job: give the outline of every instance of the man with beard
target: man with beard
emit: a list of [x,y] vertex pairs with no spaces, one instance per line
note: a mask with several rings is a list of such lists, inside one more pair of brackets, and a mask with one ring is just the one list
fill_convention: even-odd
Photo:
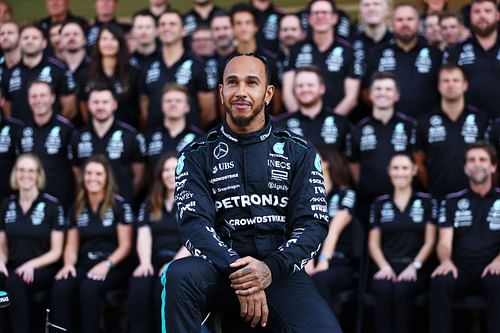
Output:
[[289,113],[277,118],[275,121],[278,127],[282,127],[295,134],[303,137],[310,141],[317,148],[321,146],[332,148],[342,153],[345,151],[346,138],[351,129],[347,119],[328,110],[324,105],[323,100],[323,96],[326,90],[323,76],[319,68],[311,66],[299,68],[296,72],[294,86],[294,93],[299,104],[299,108],[297,112]]
[[2,93],[5,98],[4,112],[26,122],[31,119],[31,112],[28,104],[27,91],[27,87],[32,81],[37,80],[49,82],[55,90],[57,103],[55,109],[56,113],[60,112],[65,118],[71,120],[75,117],[77,112],[75,91],[76,87],[73,76],[71,72],[64,63],[52,57],[48,57],[44,56],[44,50],[47,46],[47,42],[41,29],[37,25],[29,24],[22,27],[20,31],[20,45],[22,53],[22,58],[19,63],[5,72],[2,78]]
[[500,95],[498,89],[500,86],[500,44],[498,30],[499,14],[495,0],[473,0],[471,6],[470,18],[471,22],[472,36],[468,39],[452,48],[444,56],[446,62],[454,62],[463,68],[469,83],[469,88],[466,94],[466,100],[471,104],[487,112],[492,119],[500,116]]
[[86,53],[86,39],[83,27],[76,21],[67,21],[62,26],[60,32],[61,45],[64,49],[63,57],[76,82],[77,89],[77,99],[79,112],[77,116],[73,121],[75,125],[79,126],[82,122],[86,123],[88,121],[86,112],[82,112],[83,108],[82,103],[85,103],[85,98],[84,89],[87,81],[91,62],[91,58]]
[[210,29],[211,29],[215,47],[215,54],[219,61],[225,61],[226,58],[233,53],[235,49],[234,40],[234,35],[230,15],[224,12],[220,12],[215,14],[210,23]]
[[0,24],[0,48],[3,53],[3,57],[0,58],[0,85],[2,80],[4,72],[9,69],[18,64],[21,59],[21,51],[19,43],[19,28],[17,24],[11,21]]
[[487,333],[496,333],[500,331],[500,190],[493,186],[493,176],[497,167],[497,157],[494,147],[484,142],[476,142],[466,148],[464,171],[469,180],[468,187],[461,191],[448,195],[441,205],[438,222],[439,230],[439,239],[437,247],[437,255],[441,263],[431,275],[430,308],[430,333],[450,333],[456,331],[452,329],[452,312],[454,296],[462,296],[473,293],[483,295],[486,301]]
[[432,109],[440,101],[436,90],[437,74],[441,64],[442,54],[440,50],[430,46],[422,39],[418,35],[420,25],[418,12],[415,6],[410,4],[395,5],[392,18],[392,26],[395,39],[381,45],[373,50],[371,54],[366,57],[367,67],[363,84],[365,90],[363,95],[366,99],[370,79],[374,72],[393,72],[400,86],[400,99],[396,105],[398,111],[417,118],[422,113]]
[[[341,331],[335,317],[304,271],[304,267],[315,254],[328,229],[326,205],[310,203],[326,202],[320,158],[306,141],[287,132],[274,128],[264,107],[271,102],[274,90],[267,77],[265,59],[252,54],[244,55],[237,54],[228,61],[224,71],[223,82],[219,87],[220,98],[226,109],[225,120],[222,125],[188,147],[181,153],[176,170],[176,196],[178,221],[182,240],[193,255],[173,262],[167,267],[163,277],[164,331],[177,332],[199,332],[202,321],[210,311],[225,309],[241,316],[252,327],[263,327],[272,332],[299,332],[336,333]],[[239,322],[239,327],[232,327],[231,331],[242,332],[251,328]]]
[[127,202],[133,202],[134,196],[140,191],[143,181],[145,166],[145,138],[131,126],[116,119],[115,114],[118,104],[114,91],[106,85],[101,83],[96,83],[89,92],[88,109],[92,117],[88,125],[79,130],[73,138],[71,143],[75,178],[78,179],[80,169],[86,160],[92,156],[102,154],[109,160],[118,189],[118,193],[125,198]]
[[279,25],[279,35],[278,33],[279,45],[278,58],[276,64],[277,69],[278,73],[278,78],[281,83],[286,61],[290,55],[291,48],[298,43],[303,41],[306,36],[306,31],[301,27],[300,19],[297,15],[293,14],[285,14],[281,19]]

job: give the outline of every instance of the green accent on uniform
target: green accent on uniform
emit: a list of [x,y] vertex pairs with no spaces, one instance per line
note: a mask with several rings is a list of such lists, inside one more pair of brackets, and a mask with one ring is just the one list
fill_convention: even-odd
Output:
[[167,280],[166,275],[169,267],[173,260],[166,265],[163,273],[161,279],[161,283],[163,287],[161,295],[161,299],[162,303],[161,308],[161,325],[162,333],[167,333],[166,324],[165,310],[166,300],[166,286]]
[[321,172],[322,170],[321,161],[320,157],[318,153],[316,153],[315,162],[314,160],[314,165],[318,172]]
[[277,143],[273,146],[273,151],[278,154],[284,154],[284,147],[285,143],[279,142]]
[[179,175],[182,171],[184,167],[184,163],[185,157],[184,153],[182,153],[178,160],[176,168],[176,174]]

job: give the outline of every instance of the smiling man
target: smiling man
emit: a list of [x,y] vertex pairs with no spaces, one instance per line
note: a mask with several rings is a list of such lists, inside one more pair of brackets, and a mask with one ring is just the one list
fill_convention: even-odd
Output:
[[[176,191],[177,211],[181,237],[193,256],[176,261],[171,264],[163,278],[166,294],[164,319],[168,332],[199,332],[201,323],[209,312],[225,309],[238,313],[252,327],[266,327],[272,331],[289,332],[341,332],[340,328],[328,305],[321,298],[303,269],[316,252],[327,231],[328,221],[320,159],[307,142],[285,131],[274,129],[265,110],[273,97],[274,87],[268,81],[265,60],[253,54],[237,54],[228,60],[224,70],[223,81],[219,88],[220,98],[225,107],[225,123],[186,148],[180,156],[176,171]],[[242,327],[231,329],[241,332],[251,328],[241,322]]]

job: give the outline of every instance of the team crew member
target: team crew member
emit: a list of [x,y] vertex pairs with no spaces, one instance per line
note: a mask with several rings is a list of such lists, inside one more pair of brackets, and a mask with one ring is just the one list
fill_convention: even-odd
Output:
[[278,78],[280,82],[282,81],[285,64],[287,60],[290,55],[291,48],[298,43],[304,40],[306,36],[305,30],[301,27],[300,19],[297,15],[293,14],[285,14],[280,20],[278,40],[279,38],[279,45],[278,58],[276,62],[276,65],[278,73]]
[[137,223],[138,227],[137,250],[140,262],[129,282],[129,333],[155,332],[160,330],[161,289],[160,277],[166,264],[172,260],[189,255],[187,249],[181,245],[178,227],[175,216],[176,209],[174,204],[175,180],[175,170],[177,162],[177,154],[167,153],[161,157],[156,167],[151,191],[147,202],[141,206]]
[[87,123],[88,121],[85,104],[83,91],[88,78],[88,74],[90,69],[91,59],[86,53],[86,39],[83,27],[75,21],[68,21],[63,23],[60,31],[61,45],[64,49],[63,57],[75,80],[76,86],[77,101],[78,113],[73,122],[77,126],[84,122]]
[[20,333],[29,333],[35,330],[30,324],[30,297],[34,292],[51,289],[57,268],[56,264],[60,259],[63,247],[65,225],[63,211],[56,198],[41,192],[46,180],[41,161],[33,154],[22,154],[18,158],[10,175],[11,187],[19,192],[4,200],[0,209],[0,288],[7,291],[10,295],[9,315],[13,332]]
[[[141,98],[141,111],[143,120],[147,125],[146,129],[150,129],[161,122],[161,102],[162,90],[166,83],[175,83],[186,86],[189,90],[193,105],[189,123],[207,127],[216,119],[217,115],[215,108],[215,95],[213,91],[217,82],[217,78],[207,78],[203,65],[198,59],[189,56],[183,45],[184,29],[182,25],[182,17],[178,11],[168,10],[159,18],[158,29],[158,36],[162,44],[161,55],[146,68],[145,73],[141,80],[140,92]],[[209,82],[213,82],[214,86],[208,86]]]
[[440,15],[440,21],[439,21],[441,33],[446,48],[450,48],[461,42],[468,37],[468,30],[464,26],[462,17],[459,13],[449,12],[445,12]]
[[0,85],[5,71],[9,69],[18,64],[21,59],[21,51],[19,43],[19,38],[20,38],[18,25],[14,22],[8,21],[10,22],[5,22],[0,25],[0,49],[2,53],[2,57],[0,59]]
[[309,262],[306,270],[312,277],[319,292],[327,302],[327,304],[332,304],[335,293],[352,288],[355,282],[353,264],[355,246],[357,242],[356,235],[356,229],[352,220],[356,198],[356,194],[352,189],[349,171],[345,158],[337,152],[325,149],[327,147],[321,147],[319,151],[321,155],[328,209],[328,215],[330,220],[329,231],[322,244],[319,256],[313,261]]
[[75,173],[78,173],[85,160],[96,154],[103,154],[109,159],[118,188],[119,193],[129,202],[133,200],[134,194],[138,193],[142,185],[145,165],[145,141],[142,135],[129,125],[115,119],[114,113],[117,108],[117,101],[112,90],[108,87],[96,83],[89,94],[88,109],[92,116],[90,124],[79,130],[71,141],[74,169]]
[[55,23],[59,23],[69,21],[79,22],[77,23],[86,28],[88,27],[88,23],[86,19],[82,17],[76,16],[71,13],[69,9],[69,0],[45,0],[46,9],[49,16],[44,18],[45,19],[40,20],[39,24],[46,34]]
[[472,0],[470,16],[471,24],[472,36],[463,42],[450,49],[445,54],[445,61],[457,63],[463,68],[469,83],[469,89],[466,94],[467,102],[487,112],[491,118],[496,118],[500,116],[500,112],[497,107],[500,103],[500,95],[497,88],[500,86],[499,54],[500,50],[500,46],[498,30],[499,16],[497,5],[495,0]]
[[98,36],[96,44],[88,74],[88,80],[85,87],[85,100],[88,100],[88,91],[97,83],[103,83],[113,89],[118,102],[118,106],[116,114],[116,118],[138,129],[139,121],[139,83],[140,77],[139,68],[133,65],[129,61],[129,55],[125,37],[119,28],[111,24],[102,26]]
[[330,0],[312,0],[309,4],[309,23],[313,30],[311,39],[297,44],[292,48],[288,62],[283,75],[283,101],[288,111],[292,112],[298,109],[297,101],[293,95],[293,88],[294,70],[301,67],[315,65],[320,68],[326,79],[326,93],[323,98],[326,107],[334,109],[336,113],[346,116],[356,106],[360,83],[360,67],[356,66],[351,43],[334,35],[334,27],[338,19],[334,3]]
[[377,73],[373,77],[370,89],[370,99],[373,104],[373,108],[371,116],[365,118],[356,125],[351,134],[351,139],[348,143],[347,154],[351,163],[351,171],[358,188],[358,200],[357,213],[360,221],[366,225],[368,218],[368,211],[374,198],[390,192],[392,188],[386,169],[391,158],[395,153],[411,151],[415,142],[415,130],[416,124],[414,120],[396,111],[394,106],[400,95],[395,77],[390,73]]
[[137,43],[137,50],[131,54],[130,62],[141,70],[148,67],[158,56],[158,50],[156,22],[156,18],[147,10],[143,10],[135,13],[132,19],[132,28],[131,33],[134,39]]
[[328,218],[325,204],[310,204],[313,197],[319,202],[325,199],[320,158],[306,141],[287,132],[274,129],[264,108],[273,96],[273,86],[267,84],[265,60],[254,55],[235,55],[226,65],[223,82],[220,87],[221,99],[226,107],[225,123],[201,140],[187,147],[181,155],[176,170],[176,187],[177,213],[182,241],[194,256],[174,261],[169,267],[164,277],[166,297],[165,316],[167,332],[199,332],[202,319],[214,308],[226,308],[236,310],[252,327],[263,326],[272,331],[340,332],[340,328],[333,314],[317,292],[303,268],[314,255],[328,228]]
[[458,191],[467,185],[467,180],[462,167],[457,161],[462,160],[467,145],[486,138],[490,123],[488,115],[478,111],[465,104],[464,95],[468,85],[461,68],[453,64],[442,66],[439,72],[438,89],[441,96],[440,106],[436,108],[430,113],[418,119],[416,149],[415,155],[418,166],[419,180],[435,198],[442,198],[447,194]]
[[146,142],[148,163],[151,171],[154,171],[161,155],[168,153],[178,153],[195,139],[202,134],[201,130],[187,123],[187,115],[190,111],[189,93],[185,87],[174,84],[167,84],[163,90],[162,101],[162,111],[164,115],[163,124],[157,128],[147,136]]
[[395,5],[392,18],[392,27],[395,39],[374,49],[366,58],[367,68],[365,75],[365,86],[369,86],[369,80],[374,72],[393,72],[400,86],[401,97],[397,105],[397,109],[405,114],[415,117],[431,109],[440,101],[436,90],[438,70],[441,64],[442,56],[441,51],[426,44],[419,36],[419,20],[417,8],[410,4]]
[[193,0],[193,8],[184,15],[183,20],[185,35],[188,39],[186,45],[189,45],[190,40],[189,39],[193,33],[199,26],[203,25],[208,26],[216,13],[224,11],[223,9],[215,5],[213,0]]
[[422,270],[422,266],[433,250],[436,236],[436,226],[437,204],[429,194],[413,191],[412,182],[417,171],[417,167],[411,155],[397,152],[392,158],[388,167],[388,172],[393,188],[392,196],[388,194],[379,197],[374,201],[370,215],[370,228],[368,244],[370,255],[376,266],[376,271],[371,282],[371,289],[375,296],[374,316],[375,332],[384,333],[411,332],[413,327],[412,318],[413,297],[420,291],[426,290],[429,274],[426,270]]
[[279,35],[279,27],[280,21],[284,14],[282,11],[275,7],[272,0],[251,0],[250,3],[255,10],[257,27],[259,27],[256,37],[258,45],[275,53],[278,53],[279,45],[278,39]]
[[15,141],[19,134],[24,123],[22,121],[9,117],[4,117],[0,111],[0,200],[2,201],[13,191],[10,187],[10,181],[9,179],[12,168],[16,159],[17,152],[16,150]]
[[492,178],[497,166],[497,156],[495,150],[490,144],[483,142],[477,142],[467,147],[465,154],[465,162],[464,169],[469,181],[469,186],[461,191],[448,195],[442,203],[439,216],[439,240],[437,248],[438,257],[441,263],[432,274],[430,298],[430,333],[452,333],[452,306],[454,296],[475,293],[481,294],[486,298],[487,332],[495,333],[500,331],[500,257],[500,189],[493,187]]
[[323,98],[326,89],[323,76],[319,69],[318,67],[300,67],[296,72],[294,79],[294,93],[299,104],[299,108],[297,112],[289,113],[276,118],[276,126],[284,128],[293,133],[304,137],[312,143],[315,147],[324,146],[332,147],[341,152],[345,152],[346,139],[350,130],[350,126],[347,119],[328,110],[324,105]]
[[56,197],[65,209],[69,208],[74,198],[74,186],[73,177],[71,169],[71,147],[70,145],[74,127],[69,121],[60,115],[56,115],[53,110],[53,106],[55,101],[55,95],[50,85],[43,81],[33,81],[28,87],[28,100],[32,113],[32,118],[22,128],[16,141],[18,152],[25,153],[31,152],[38,156],[42,162],[47,178],[50,179],[45,189],[46,192]]
[[[335,34],[345,39],[350,39],[353,32],[353,25],[348,15],[345,11],[341,9],[337,9],[336,12],[338,16],[338,21],[335,25]],[[296,15],[300,18],[303,29],[307,31],[307,35],[310,36],[312,34],[308,19],[310,14],[309,9],[310,8],[306,8],[296,13]],[[312,1],[308,1],[309,4]]]
[[231,22],[231,18],[229,14],[225,12],[218,12],[212,19],[210,23],[210,27],[212,32],[213,40],[215,48],[215,55],[218,59],[220,63],[221,62],[234,52],[235,48],[234,43],[234,35]]
[[88,42],[87,47],[90,54],[97,42],[97,38],[101,29],[104,25],[108,25],[112,24],[119,28],[125,35],[130,29],[130,25],[126,23],[119,22],[116,18],[116,13],[118,5],[118,0],[95,0],[95,8],[96,16],[94,22],[88,30],[87,33],[87,40]]
[[105,292],[113,289],[126,287],[131,268],[128,257],[132,244],[132,228],[133,216],[131,208],[122,198],[116,195],[112,172],[108,160],[102,155],[96,155],[89,159],[84,166],[81,174],[78,192],[74,207],[68,212],[69,228],[64,253],[64,265],[55,276],[55,281],[52,293],[52,310],[53,320],[70,332],[75,332],[74,309],[80,304],[81,329],[82,333],[94,333],[99,331],[100,300]]
[[162,13],[163,14],[168,8],[169,10],[170,6],[167,2],[167,0],[149,0],[149,5],[147,8],[143,9],[148,12],[155,17],[155,20],[158,20]]
[[45,57],[43,52],[47,44],[47,42],[41,29],[34,25],[26,25],[21,28],[20,35],[20,44],[22,52],[22,59],[19,63],[3,74],[2,81],[2,94],[5,98],[4,112],[8,115],[12,115],[17,118],[27,122],[31,117],[27,95],[27,88],[30,83],[35,80],[39,80],[49,82],[53,87],[55,91],[57,100],[57,105],[56,110],[60,112],[66,118],[72,120],[76,115],[76,97],[75,93],[76,87],[74,79],[70,71],[64,63],[52,57]]

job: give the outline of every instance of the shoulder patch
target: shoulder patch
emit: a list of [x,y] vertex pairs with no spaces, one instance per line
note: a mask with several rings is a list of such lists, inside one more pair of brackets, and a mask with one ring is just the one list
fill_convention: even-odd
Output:
[[125,201],[125,199],[121,196],[117,194],[114,194],[114,198],[117,202],[124,203]]
[[376,203],[374,202],[379,202],[384,201],[390,199],[390,195],[388,194],[383,194],[385,195],[381,195],[375,198],[373,202]]
[[62,70],[67,70],[68,68],[66,64],[60,60],[51,56],[50,55],[47,59],[47,62],[57,67]]
[[66,118],[59,114],[57,114],[56,117],[56,119],[63,123],[69,127],[71,127],[73,129],[74,127],[73,123]]
[[416,196],[421,197],[419,198],[431,199],[433,198],[431,194],[423,192],[415,192]]
[[459,197],[467,193],[468,189],[466,187],[465,189],[455,192],[449,194],[445,196],[445,199],[451,199]]
[[131,125],[122,121],[118,120],[116,122],[118,126],[119,126],[126,130],[135,134],[137,133],[137,129],[136,129]]
[[306,148],[311,146],[308,142],[308,141],[301,137],[297,136],[286,130],[279,128],[281,129],[276,129],[272,134],[277,137],[280,138],[286,139],[290,139],[291,141],[303,146]]
[[47,193],[43,193],[42,197],[45,199],[57,204],[59,204],[59,200],[54,196],[51,195]]

